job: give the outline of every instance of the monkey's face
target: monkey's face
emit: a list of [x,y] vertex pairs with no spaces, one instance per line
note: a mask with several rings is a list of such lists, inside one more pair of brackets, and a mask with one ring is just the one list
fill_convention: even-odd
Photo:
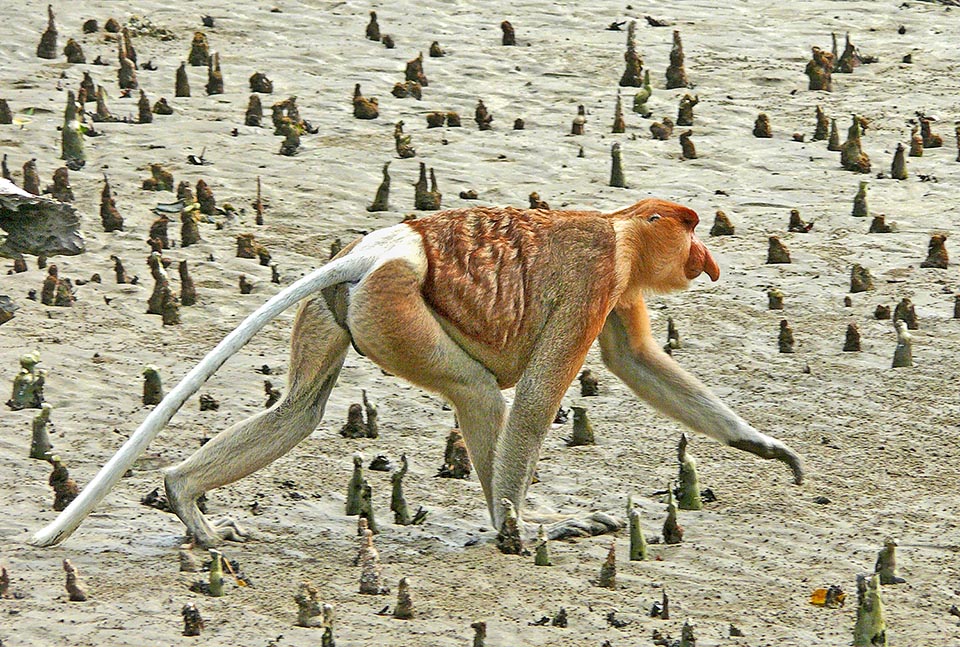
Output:
[[644,289],[659,292],[667,292],[685,288],[691,281],[704,272],[715,282],[719,277],[719,267],[708,250],[695,234],[695,229],[699,221],[698,215],[692,210],[681,205],[660,200],[645,200],[637,205],[636,219],[638,230],[637,266],[635,275]]

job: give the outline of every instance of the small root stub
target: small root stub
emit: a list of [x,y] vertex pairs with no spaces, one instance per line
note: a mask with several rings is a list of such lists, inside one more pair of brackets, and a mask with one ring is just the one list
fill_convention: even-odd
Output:
[[710,231],[710,236],[732,236],[735,232],[735,228],[724,211],[718,210],[715,214],[715,219]]
[[855,323],[849,323],[846,332],[845,340],[842,351],[846,352],[861,352],[861,337],[858,328]]
[[633,104],[633,111],[645,118],[649,118],[652,111],[648,108],[647,103],[652,94],[652,88],[650,84],[650,79],[649,70],[645,70],[642,85],[640,91],[635,94]]
[[579,136],[584,134],[586,120],[585,107],[582,105],[578,105],[577,114],[574,118],[571,125],[571,135],[575,136]]
[[810,90],[832,91],[832,73],[834,66],[835,55],[818,47],[813,47],[811,59],[806,65],[805,72],[809,79],[808,88]]
[[682,542],[683,534],[683,528],[678,524],[677,517],[677,507],[673,497],[672,488],[668,488],[667,499],[667,515],[663,527],[663,540],[665,544],[677,544]]
[[224,82],[220,66],[220,60],[219,53],[215,52],[212,56],[208,64],[208,80],[205,88],[208,95],[216,95],[224,93]]
[[47,187],[45,191],[53,198],[62,202],[72,203],[75,198],[69,179],[69,169],[65,166],[55,170],[52,179],[52,184]]
[[444,462],[436,476],[443,478],[450,478],[465,479],[469,477],[471,470],[471,465],[464,441],[459,429],[453,428],[449,434],[447,440],[444,455]]
[[421,51],[416,58],[411,60],[406,63],[405,72],[405,81],[413,81],[424,87],[428,87],[429,83],[423,69],[423,55]]
[[391,180],[388,169],[391,162],[387,161],[382,168],[382,180],[377,189],[373,203],[366,208],[368,212],[389,211],[389,193]]
[[620,87],[641,87],[643,79],[643,62],[641,57],[637,54],[636,47],[636,21],[631,20],[628,26],[626,50],[624,55],[625,63],[625,69],[619,82]]
[[901,319],[894,322],[898,338],[892,362],[892,368],[904,368],[913,366],[912,353],[912,337],[908,332],[906,324]]
[[668,140],[672,135],[674,127],[673,121],[668,117],[663,117],[662,121],[651,124],[649,128],[654,139],[662,141]]
[[874,288],[873,278],[868,269],[858,264],[854,264],[851,271],[850,293],[857,293],[875,289]]
[[870,172],[871,168],[870,159],[862,149],[861,140],[861,130],[867,121],[855,114],[852,117],[852,122],[848,132],[848,138],[840,148],[841,156],[841,166],[845,169],[851,171],[865,174]]
[[931,126],[933,119],[922,114],[917,114],[920,122],[922,143],[924,148],[935,148],[942,147],[943,143],[942,136],[932,133]]
[[479,99],[477,105],[475,108],[475,115],[474,119],[481,131],[491,130],[492,128],[491,124],[493,120],[493,116],[487,109],[483,101]]
[[684,159],[697,159],[697,154],[695,146],[691,138],[693,133],[692,130],[687,130],[680,134],[679,139],[681,146],[681,154]]
[[47,59],[57,59],[57,38],[58,34],[55,22],[55,16],[51,5],[48,5],[47,11],[48,15],[48,23],[46,29],[42,34],[36,52],[37,57]]
[[960,294],[956,294],[958,295],[954,295],[954,302],[953,319],[960,319]]
[[347,422],[340,429],[340,435],[345,438],[362,438],[366,437],[366,430],[363,417],[363,408],[359,403],[349,405]]
[[677,502],[679,509],[690,510],[701,510],[703,506],[700,491],[695,459],[687,452],[688,436],[683,432],[678,447],[678,457],[679,469]]
[[398,156],[402,159],[412,158],[416,155],[416,151],[412,144],[411,135],[404,133],[404,122],[401,120],[395,124],[394,132],[395,146]]
[[263,115],[262,103],[259,95],[254,94],[250,96],[247,109],[246,109],[244,121],[245,125],[253,127],[262,127]]
[[360,556],[360,563],[361,571],[359,593],[369,595],[385,595],[389,593],[389,588],[383,581],[382,570],[379,555],[373,543],[373,532],[368,528],[363,535]]
[[297,592],[294,596],[294,600],[298,608],[296,625],[302,627],[317,627],[322,626],[322,608],[319,599],[319,591],[313,586],[311,582],[301,582]]
[[273,92],[273,82],[264,74],[256,71],[249,79],[249,81],[251,92],[269,94]]
[[509,499],[503,498],[500,502],[503,512],[503,520],[496,539],[497,546],[501,553],[511,555],[521,555],[525,553],[519,528],[519,522],[515,507]]
[[768,252],[766,264],[787,264],[791,263],[789,251],[777,236],[770,236],[768,240]]
[[853,642],[854,647],[883,647],[887,646],[884,608],[881,595],[879,575],[874,575],[868,579],[867,575],[857,574],[858,605]]
[[150,166],[151,177],[142,181],[142,187],[144,190],[157,191],[172,191],[174,187],[174,178],[171,172],[158,163],[151,163]]
[[207,66],[210,60],[209,42],[204,32],[197,31],[194,35],[191,44],[191,48],[188,57],[188,61],[191,66]]
[[538,192],[531,192],[528,197],[529,203],[529,208],[532,209],[549,210],[550,208],[549,204],[544,200],[541,199]]
[[381,34],[376,12],[374,11],[370,11],[370,19],[365,30],[365,37],[369,40],[376,41],[380,41],[381,37]]
[[417,182],[414,186],[415,190],[415,203],[414,208],[417,210],[437,210],[441,208],[442,195],[438,189],[434,169],[430,168],[430,187],[428,190],[427,180],[426,165],[421,162],[419,166],[419,178]]
[[813,222],[804,222],[798,209],[790,209],[790,218],[788,224],[788,231],[796,233],[808,233],[813,227]]
[[32,435],[29,456],[31,458],[43,460],[49,460],[52,447],[49,437],[47,426],[50,420],[50,415],[53,407],[47,403],[42,403],[40,412],[34,418],[32,422]]
[[225,595],[223,565],[222,561],[223,557],[221,552],[214,549],[210,549],[211,561],[208,580],[209,594],[212,597],[221,597]]
[[486,629],[486,623],[484,622],[478,621],[471,624],[471,628],[474,629],[474,634],[472,647],[485,647]]
[[567,443],[567,447],[572,447],[590,445],[595,445],[595,440],[592,425],[588,417],[586,408],[581,406],[572,405],[574,419],[573,424],[573,432],[572,436]]
[[282,395],[281,391],[273,386],[271,380],[264,380],[264,389],[266,400],[263,408],[268,409],[274,406],[280,399]]
[[640,513],[633,503],[632,497],[628,497],[627,512],[630,539],[629,556],[630,561],[643,561],[647,559],[647,545],[640,521]]
[[184,628],[182,634],[185,636],[199,636],[204,627],[204,623],[199,610],[194,603],[188,603],[183,606],[181,612],[184,623]]
[[87,62],[81,46],[77,41],[72,38],[69,38],[63,50],[63,53],[66,58],[68,63],[73,64],[83,64]]
[[538,526],[538,531],[534,555],[535,557],[534,562],[536,566],[551,566],[552,564],[550,559],[548,539],[544,526],[542,524]]
[[372,488],[365,479],[361,482],[360,491],[360,508],[359,517],[367,521],[369,531],[375,534],[379,534],[379,529],[375,517],[372,501]]
[[515,46],[516,44],[515,30],[512,24],[508,20],[503,20],[500,25],[502,33],[501,44],[504,46]]
[[898,144],[891,166],[891,177],[896,180],[904,180],[908,179],[904,146],[902,144]]
[[875,320],[891,320],[891,310],[889,306],[884,304],[880,304],[876,306],[874,313]]
[[85,160],[83,137],[78,116],[78,106],[74,92],[68,91],[61,133],[61,159],[71,162],[81,162]]
[[694,117],[693,109],[699,102],[699,97],[686,94],[680,100],[676,125],[681,126],[688,127],[693,125]]
[[579,377],[581,397],[586,397],[599,396],[599,379],[594,375],[590,369],[583,369]]
[[152,123],[153,119],[153,114],[149,100],[144,90],[142,88],[140,91],[138,103],[138,123],[143,124],[148,123]]
[[885,539],[884,546],[878,553],[877,559],[875,565],[875,572],[879,577],[880,585],[893,585],[905,583],[907,581],[897,575],[896,548],[898,544],[894,538],[890,537]]
[[606,558],[601,566],[599,577],[596,581],[596,586],[604,588],[613,589],[617,588],[616,583],[617,566],[616,565],[616,546],[615,541],[611,541]]
[[841,145],[839,137],[839,132],[836,119],[832,119],[831,122],[827,148],[830,151],[841,151]]
[[670,617],[669,597],[664,587],[662,590],[661,600],[652,604],[650,612],[650,617],[657,618],[664,620],[670,620]]
[[158,405],[163,400],[163,393],[160,376],[158,370],[155,366],[148,366],[143,369],[142,374],[144,379],[143,386],[142,403],[146,406]]
[[666,88],[670,89],[690,87],[684,65],[684,53],[679,30],[673,30],[673,43],[670,55],[670,62],[666,72]]
[[409,467],[407,458],[404,453],[401,457],[401,465],[400,469],[394,471],[391,475],[391,480],[392,488],[390,509],[394,512],[394,523],[398,525],[419,525],[425,520],[427,513],[421,506],[413,516],[410,515],[408,505],[404,496],[402,486],[402,481],[407,472]]
[[175,76],[175,97],[190,97],[190,87],[186,69],[186,63],[182,61],[180,65],[177,69]]
[[412,619],[415,614],[413,602],[410,593],[408,579],[404,577],[398,582],[398,591],[397,602],[393,613],[393,617],[399,619]]
[[919,326],[915,310],[915,307],[910,298],[903,298],[895,308],[893,316],[894,321],[900,320],[904,321],[909,330],[917,330]]
[[869,210],[867,196],[868,183],[865,181],[861,181],[853,202],[852,216],[857,217],[869,217]]
[[622,100],[618,91],[617,100],[615,106],[615,112],[614,121],[612,127],[612,133],[617,134],[621,134],[625,132],[626,126],[622,106]]
[[817,104],[815,113],[816,117],[816,122],[815,131],[811,139],[813,141],[820,141],[828,139],[830,128],[830,121],[825,114],[821,106]]
[[355,453],[352,458],[353,462],[353,470],[351,478],[348,484],[347,495],[345,507],[345,514],[350,515],[359,515],[361,511],[361,497],[362,485],[364,481],[362,464],[363,460],[361,454]]
[[784,295],[782,291],[775,288],[773,288],[767,291],[768,301],[768,310],[783,310],[783,301]]
[[947,251],[945,247],[946,234],[935,234],[931,236],[928,247],[928,257],[921,263],[920,267],[925,268],[930,268],[947,269],[949,264]]
[[68,559],[64,559],[62,565],[66,575],[65,587],[68,594],[69,601],[74,602],[85,602],[88,598],[85,588],[80,581],[78,572],[75,566]]
[[48,482],[54,491],[54,496],[53,509],[58,512],[64,510],[79,494],[79,488],[76,482],[71,478],[67,469],[58,456],[49,457],[52,469]]
[[753,132],[754,137],[761,138],[772,138],[772,131],[769,117],[764,113],[760,113],[755,121]]
[[923,140],[918,132],[919,128],[915,125],[911,130],[911,137],[908,155],[910,157],[923,157]]
[[609,185],[612,187],[627,188],[623,167],[621,148],[619,143],[613,143],[611,150],[611,171]]
[[429,56],[434,58],[438,58],[446,56],[446,52],[443,50],[438,41],[433,41],[430,46],[429,51]]
[[379,114],[378,99],[373,97],[369,98],[362,96],[360,83],[355,84],[353,99],[353,111],[354,117],[358,119],[369,120],[378,118]]
[[787,320],[781,320],[779,325],[778,344],[779,352],[789,354],[795,352],[795,341],[793,332]]

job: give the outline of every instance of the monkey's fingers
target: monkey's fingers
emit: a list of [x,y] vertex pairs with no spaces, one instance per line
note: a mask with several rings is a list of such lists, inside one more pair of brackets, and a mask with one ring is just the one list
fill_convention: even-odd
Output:
[[784,444],[769,437],[764,437],[765,441],[749,439],[738,439],[729,442],[729,446],[754,454],[765,459],[777,459],[789,466],[793,473],[795,484],[800,485],[803,480],[803,467],[801,457]]

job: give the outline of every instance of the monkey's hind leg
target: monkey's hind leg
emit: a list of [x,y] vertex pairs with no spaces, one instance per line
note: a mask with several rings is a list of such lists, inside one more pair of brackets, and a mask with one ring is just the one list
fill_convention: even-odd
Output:
[[165,486],[169,503],[197,544],[208,546],[219,544],[225,539],[242,541],[244,533],[232,522],[210,523],[197,507],[196,499],[207,491],[238,480],[269,464],[289,451],[314,430],[322,418],[326,402],[340,372],[350,340],[349,334],[337,324],[320,296],[304,302],[299,311],[292,332],[290,367],[287,394],[272,407],[232,426],[216,436],[183,462],[169,469],[165,476]]
[[495,377],[491,372],[465,352],[442,328],[422,297],[417,271],[406,261],[400,259],[387,262],[367,276],[351,296],[348,323],[356,344],[365,355],[389,372],[426,389],[444,395],[454,406],[470,459],[482,487],[487,504],[493,518],[492,482],[494,453],[500,431],[505,419],[505,404]]

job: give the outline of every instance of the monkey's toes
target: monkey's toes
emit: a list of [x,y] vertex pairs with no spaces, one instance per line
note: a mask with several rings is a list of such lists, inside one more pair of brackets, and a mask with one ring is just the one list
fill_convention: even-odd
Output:
[[547,537],[552,540],[580,537],[594,536],[618,531],[626,525],[623,521],[611,515],[601,512],[595,512],[586,517],[569,518],[552,524],[546,529]]
[[246,541],[250,535],[245,529],[233,520],[228,518],[224,518],[213,523],[218,536],[221,540],[230,541],[241,543]]

